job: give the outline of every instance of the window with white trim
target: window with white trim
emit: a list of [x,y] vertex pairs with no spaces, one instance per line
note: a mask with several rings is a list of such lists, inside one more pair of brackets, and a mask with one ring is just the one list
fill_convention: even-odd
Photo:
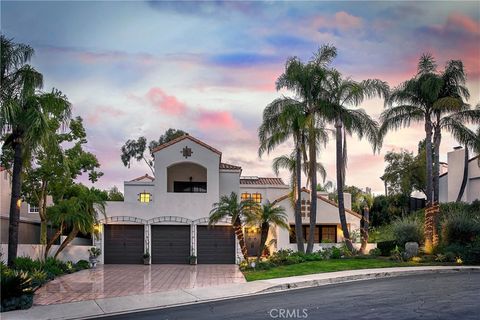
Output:
[[37,206],[32,205],[28,204],[28,213],[32,214],[35,213],[39,213],[39,207]]

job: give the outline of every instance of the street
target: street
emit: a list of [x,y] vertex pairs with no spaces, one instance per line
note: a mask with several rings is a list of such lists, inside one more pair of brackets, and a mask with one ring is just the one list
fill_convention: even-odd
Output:
[[185,320],[192,319],[200,320],[223,319],[384,319],[480,319],[480,272],[460,272],[458,273],[417,275],[355,282],[312,288],[206,303],[107,317],[102,319],[136,319],[140,320],[179,319]]

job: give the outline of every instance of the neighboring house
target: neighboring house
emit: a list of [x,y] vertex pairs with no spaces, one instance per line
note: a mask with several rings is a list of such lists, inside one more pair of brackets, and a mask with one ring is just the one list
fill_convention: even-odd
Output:
[[447,155],[447,171],[440,175],[439,184],[439,199],[440,203],[456,201],[461,189],[462,183],[465,177],[465,187],[461,201],[470,203],[476,200],[480,199],[480,168],[479,155],[477,155],[468,160],[466,168],[465,165],[465,148],[457,147]]
[[[22,201],[20,209],[19,238],[19,244],[40,244],[40,220],[38,207],[29,204]],[[12,179],[10,171],[0,166],[0,216],[1,238],[1,243],[8,243],[9,216],[11,196],[11,187]],[[51,197],[48,197],[47,201],[47,205],[52,204]]]
[[[185,135],[153,149],[155,173],[155,177],[146,175],[124,182],[124,202],[107,202],[107,219],[101,219],[100,235],[95,244],[102,249],[101,263],[141,263],[144,252],[150,253],[152,263],[188,263],[188,256],[197,256],[197,263],[238,263],[241,259],[241,253],[230,221],[226,220],[213,227],[208,226],[209,214],[214,203],[219,201],[220,196],[235,192],[242,199],[250,198],[260,203],[275,202],[285,207],[289,217],[289,224],[294,224],[293,210],[288,199],[289,187],[279,178],[241,177],[242,167],[222,163],[222,152],[189,135]],[[317,242],[340,242],[343,238],[339,226],[338,210],[335,204],[320,194],[317,215],[318,226],[314,232],[318,233]],[[270,236],[271,249],[295,248],[288,230],[274,230]],[[252,255],[256,254],[259,238],[258,230],[246,227],[247,246]],[[347,221],[351,230],[358,230],[360,223],[360,216],[350,210],[350,196],[346,193]],[[308,229],[308,191],[304,190],[304,228]]]

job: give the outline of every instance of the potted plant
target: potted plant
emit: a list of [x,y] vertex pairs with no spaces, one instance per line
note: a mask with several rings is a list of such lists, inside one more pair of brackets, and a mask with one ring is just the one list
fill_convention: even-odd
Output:
[[145,252],[143,255],[144,266],[145,265],[149,265],[150,263],[150,254],[149,252]]
[[197,261],[197,257],[194,255],[190,255],[189,257],[189,261],[190,265],[195,265]]
[[96,247],[93,247],[88,250],[89,254],[90,267],[95,268],[97,263],[98,263],[98,257],[99,257],[101,253],[101,249]]

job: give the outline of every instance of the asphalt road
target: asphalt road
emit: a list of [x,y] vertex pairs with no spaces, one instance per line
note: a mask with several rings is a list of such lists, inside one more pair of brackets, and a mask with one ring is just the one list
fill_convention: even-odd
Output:
[[361,281],[313,288],[294,290],[286,292],[263,295],[156,310],[110,317],[104,319],[129,319],[148,320],[179,319],[183,320],[246,319],[316,319],[320,320],[339,319],[447,319],[451,320],[480,319],[480,272],[460,272],[454,273],[419,275]]

